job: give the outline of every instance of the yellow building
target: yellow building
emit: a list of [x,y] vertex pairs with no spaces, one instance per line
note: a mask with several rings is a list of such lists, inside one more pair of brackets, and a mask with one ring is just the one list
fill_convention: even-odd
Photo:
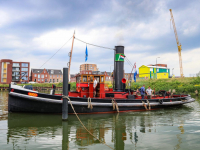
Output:
[[169,78],[170,73],[170,69],[166,67],[154,66],[149,66],[141,65],[143,66],[139,67],[139,77],[142,78],[156,79],[156,75],[157,77],[157,79],[168,78]]

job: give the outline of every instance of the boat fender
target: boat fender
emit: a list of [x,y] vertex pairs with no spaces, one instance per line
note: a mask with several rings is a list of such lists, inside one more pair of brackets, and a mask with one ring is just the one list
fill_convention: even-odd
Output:
[[163,100],[161,99],[159,99],[159,103],[162,104],[163,104]]

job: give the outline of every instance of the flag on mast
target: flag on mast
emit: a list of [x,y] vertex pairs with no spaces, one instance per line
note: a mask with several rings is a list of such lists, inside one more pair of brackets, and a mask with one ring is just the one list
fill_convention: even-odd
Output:
[[87,46],[86,44],[85,56],[85,62],[86,62],[88,58],[88,53]]

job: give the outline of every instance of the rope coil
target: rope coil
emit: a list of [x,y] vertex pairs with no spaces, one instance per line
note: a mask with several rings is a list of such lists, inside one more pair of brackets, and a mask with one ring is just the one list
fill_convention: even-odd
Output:
[[61,97],[64,98],[68,99],[68,100],[70,103],[71,107],[75,114],[77,118],[86,131],[97,140],[101,143],[102,143],[111,149],[114,150],[113,148],[108,145],[103,141],[102,141],[96,137],[87,129],[78,116],[73,106],[69,97],[64,95]]

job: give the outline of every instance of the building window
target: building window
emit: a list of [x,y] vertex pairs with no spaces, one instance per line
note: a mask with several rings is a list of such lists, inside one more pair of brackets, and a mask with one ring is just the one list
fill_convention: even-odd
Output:
[[47,77],[47,75],[44,76]]
[[59,82],[59,80],[57,78],[57,82]]
[[52,79],[50,79],[50,82],[52,82]]
[[53,84],[55,81],[55,79],[53,79]]
[[28,67],[28,63],[22,63],[22,65],[21,63],[22,67]]
[[20,79],[24,80],[28,80],[28,77],[23,77]]
[[46,71],[44,69],[44,73],[46,73]]
[[60,79],[62,77],[60,74]]
[[12,71],[19,71],[19,68],[12,68]]
[[57,75],[57,77],[58,79],[59,75]]
[[40,81],[40,79],[37,80]]
[[44,81],[44,79],[41,80]]
[[40,74],[38,74],[38,78],[40,78]]
[[157,69],[157,72],[159,72],[159,69]]
[[37,74],[34,74],[34,77],[37,77]]
[[21,71],[28,71],[28,68],[21,68]]
[[52,76],[55,78],[55,75]]
[[54,70],[51,70],[51,74],[54,74]]
[[13,67],[20,67],[19,63],[13,63]]
[[44,78],[44,75],[42,73],[41,78]]
[[49,80],[45,79],[45,83],[46,82]]
[[52,75],[49,76],[52,77]]

